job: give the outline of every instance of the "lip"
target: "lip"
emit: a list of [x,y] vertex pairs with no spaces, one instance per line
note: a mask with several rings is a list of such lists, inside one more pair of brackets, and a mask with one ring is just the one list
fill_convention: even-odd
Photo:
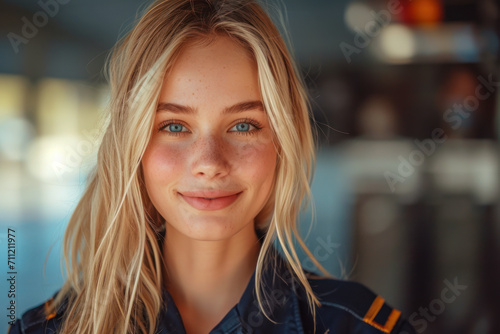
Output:
[[179,194],[187,203],[196,209],[206,211],[211,211],[220,210],[227,207],[236,201],[239,196],[242,192],[226,191],[195,191],[193,192],[183,192]]

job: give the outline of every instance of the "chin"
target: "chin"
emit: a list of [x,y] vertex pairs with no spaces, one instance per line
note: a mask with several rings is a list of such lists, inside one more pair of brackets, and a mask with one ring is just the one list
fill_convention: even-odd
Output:
[[245,226],[240,226],[236,227],[232,222],[220,217],[193,217],[188,220],[190,222],[181,226],[170,225],[180,233],[190,239],[201,241],[217,241],[231,238],[233,236]]

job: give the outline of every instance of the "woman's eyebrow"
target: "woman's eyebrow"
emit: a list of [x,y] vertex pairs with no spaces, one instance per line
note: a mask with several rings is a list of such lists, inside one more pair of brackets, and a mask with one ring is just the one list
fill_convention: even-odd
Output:
[[[264,112],[264,107],[262,101],[246,101],[248,102],[243,102],[224,108],[222,112],[223,115],[235,113],[252,110],[259,110]],[[185,106],[173,103],[160,102],[157,108],[157,112],[166,111],[178,114],[197,114],[197,109],[189,106]]]

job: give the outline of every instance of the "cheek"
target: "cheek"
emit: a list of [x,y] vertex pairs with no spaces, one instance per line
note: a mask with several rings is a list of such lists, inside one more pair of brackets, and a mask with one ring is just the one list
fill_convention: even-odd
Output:
[[146,182],[153,185],[157,183],[165,184],[171,183],[178,174],[185,169],[184,165],[186,150],[174,145],[151,145],[146,151],[143,158],[143,168],[146,180]]
[[254,184],[262,184],[273,178],[276,162],[276,154],[274,146],[271,142],[258,142],[252,143],[242,144],[236,147],[233,162],[233,169],[240,175],[244,175],[248,177],[250,182]]

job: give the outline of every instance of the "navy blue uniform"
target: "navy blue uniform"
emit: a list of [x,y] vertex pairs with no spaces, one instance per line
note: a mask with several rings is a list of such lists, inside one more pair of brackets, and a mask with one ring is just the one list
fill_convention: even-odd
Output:
[[[277,251],[273,250],[272,254],[277,261],[270,261],[263,273],[263,281],[269,294],[265,298],[266,309],[276,324],[269,321],[259,308],[254,290],[254,273],[238,304],[234,306],[210,333],[285,333],[310,334],[314,333],[313,317],[308,308],[306,292],[292,277],[285,261]],[[408,322],[402,318],[399,311],[391,307],[381,298],[359,283],[318,277],[306,271],[310,285],[323,306],[316,308],[316,333],[325,334],[375,334],[388,333],[411,334],[415,332]],[[26,312],[10,329],[9,334],[31,334],[56,333],[62,321],[66,307],[64,302],[55,314],[46,314],[46,310],[51,300]],[[183,334],[185,331],[180,314],[168,291],[163,289],[163,308],[159,315],[156,333],[168,334],[173,333]],[[273,269],[277,269],[275,275]]]

